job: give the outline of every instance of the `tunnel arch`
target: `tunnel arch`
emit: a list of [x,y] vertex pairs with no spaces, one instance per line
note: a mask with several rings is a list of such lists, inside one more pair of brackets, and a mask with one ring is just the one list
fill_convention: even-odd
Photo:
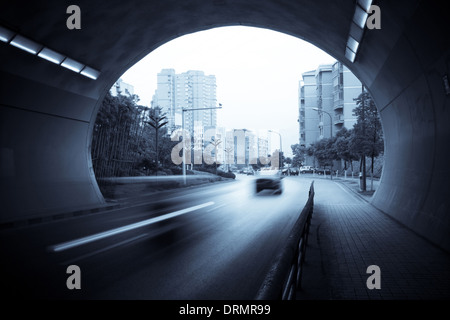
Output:
[[[79,31],[66,29],[66,9],[71,3],[64,1],[18,1],[1,6],[0,25],[100,71],[99,79],[91,80],[4,43],[0,43],[1,64],[0,71],[1,138],[0,142],[2,223],[77,208],[101,206],[105,204],[95,180],[90,157],[92,130],[101,101],[115,80],[133,65],[159,46],[182,35],[223,26],[240,25],[272,29],[307,41],[345,63],[345,49],[356,1],[300,1],[250,0],[245,2],[236,0],[190,1],[169,0],[156,2],[139,0],[127,1],[77,1],[82,13],[82,27]],[[443,5],[437,1],[395,1],[381,0],[376,2],[382,13],[381,30],[365,30],[356,60],[346,65],[367,87],[379,108],[386,142],[385,151],[386,160],[380,187],[373,199],[373,205],[444,249],[450,250],[450,228],[449,155],[450,119],[449,94],[445,88],[444,77],[449,74],[450,38]]]

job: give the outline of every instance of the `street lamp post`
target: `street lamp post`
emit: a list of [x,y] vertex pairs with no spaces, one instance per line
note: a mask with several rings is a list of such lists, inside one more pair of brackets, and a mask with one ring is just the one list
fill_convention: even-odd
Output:
[[186,159],[185,155],[186,141],[185,136],[186,138],[184,127],[185,127],[184,122],[185,124],[184,117],[184,113],[188,111],[206,110],[217,109],[222,109],[222,104],[219,103],[219,107],[202,108],[198,108],[188,109],[182,108],[182,124],[183,144],[183,162],[182,166],[183,172],[183,181],[186,186]]
[[[244,133],[244,164],[247,170],[247,175],[249,171],[249,164],[250,158],[249,160],[250,154],[250,148],[249,141],[250,140],[246,139],[246,132],[251,130],[245,129],[242,129]],[[248,149],[248,153],[247,151]]]
[[279,135],[280,147],[279,157],[279,161],[281,161],[280,166],[280,170],[283,163],[282,156],[282,138],[280,133],[272,130],[269,130],[269,132],[274,133]]
[[314,110],[319,112],[320,113],[326,113],[330,118],[330,135],[331,139],[333,137],[332,128],[333,128],[332,117],[330,113],[326,111],[322,110],[318,108],[311,108]]
[[[333,129],[332,117],[330,113],[326,111],[322,110],[318,108],[311,108],[314,110],[319,112],[320,113],[326,113],[330,118],[330,138],[334,137],[333,136],[333,132],[332,127]],[[330,172],[330,178],[332,181],[332,172],[331,172],[333,168],[333,161],[331,167]],[[330,160],[332,161],[334,160]],[[325,173],[324,174],[325,176]]]

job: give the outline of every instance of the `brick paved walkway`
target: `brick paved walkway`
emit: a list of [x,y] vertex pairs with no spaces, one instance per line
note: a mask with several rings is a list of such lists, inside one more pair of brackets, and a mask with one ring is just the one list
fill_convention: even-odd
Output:
[[[298,299],[343,299],[347,300],[366,299],[399,299],[403,300],[418,299],[450,299],[450,255],[443,251],[381,212],[340,183],[324,180],[315,180],[315,206],[306,257],[302,290],[298,292]],[[366,272],[369,265],[378,265],[381,270],[381,289],[367,289],[366,282],[369,276]]]

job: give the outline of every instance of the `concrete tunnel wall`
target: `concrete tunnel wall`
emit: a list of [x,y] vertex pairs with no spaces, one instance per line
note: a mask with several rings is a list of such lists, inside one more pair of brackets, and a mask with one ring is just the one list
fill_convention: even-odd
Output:
[[[101,71],[100,77],[94,81],[0,42],[0,163],[1,223],[78,208],[102,206],[105,202],[96,184],[90,156],[92,129],[98,109],[104,96],[114,82],[131,66],[160,45],[184,34],[226,25],[244,25],[268,28],[307,40],[345,63],[369,89],[380,111],[385,135],[385,164],[381,184],[372,201],[375,206],[439,246],[450,251],[450,187],[449,151],[450,125],[449,95],[444,90],[443,76],[449,74],[450,34],[444,6],[436,1],[385,0],[375,1],[381,9],[381,30],[366,30],[356,61],[352,65],[343,56],[356,1],[212,0],[177,1],[91,1],[81,0],[74,3],[58,0],[29,2],[21,0],[0,5],[0,24],[50,48]],[[66,29],[66,8],[72,4],[80,5],[82,15],[82,30]]]

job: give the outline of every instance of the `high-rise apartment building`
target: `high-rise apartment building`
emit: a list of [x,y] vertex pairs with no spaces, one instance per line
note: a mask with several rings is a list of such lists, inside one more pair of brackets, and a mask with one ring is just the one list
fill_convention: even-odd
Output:
[[334,125],[337,132],[344,127],[350,130],[356,122],[356,118],[353,114],[353,110],[356,106],[354,99],[357,98],[362,91],[362,84],[356,76],[343,64],[337,61],[333,65],[333,93]]
[[311,108],[316,106],[317,99],[316,98],[316,86],[315,71],[309,71],[302,74],[302,81],[299,87],[299,99],[300,97],[299,106],[299,129],[300,145],[305,146],[309,145],[315,141],[319,139],[318,124],[318,113]]
[[316,86],[316,108],[321,111],[319,112],[313,109],[319,117],[319,122],[318,126],[319,132],[319,139],[332,137],[334,129],[333,116],[333,82],[332,65],[320,65],[315,72]]
[[335,63],[327,65],[321,65],[315,70],[303,73],[299,88],[299,144],[306,147],[323,138],[329,138],[335,135],[341,128],[345,127],[350,130],[356,122],[356,118],[353,114],[353,110],[356,106],[354,99],[361,93],[362,87],[361,83],[351,71],[340,62],[336,61]]
[[[168,131],[171,132],[176,129],[182,127],[183,110],[210,108],[216,107],[216,79],[214,75],[205,75],[203,71],[189,71],[180,74],[176,74],[174,69],[163,69],[157,76],[157,88],[153,97],[152,106],[159,106],[166,115],[168,119]],[[193,135],[199,132],[203,132],[205,127],[216,127],[217,123],[217,109],[208,109],[204,110],[184,111],[184,128]]]
[[270,144],[268,138],[267,132],[258,132],[247,129],[237,129],[225,130],[225,128],[219,128],[216,131],[216,139],[221,141],[218,158],[223,159],[224,164],[236,166],[242,165],[249,166],[253,164],[258,164],[258,159],[262,165],[269,164],[270,160],[269,149],[270,151]]
[[125,82],[122,79],[118,79],[111,88],[110,91],[111,95],[114,96],[123,95],[132,96],[134,93],[134,86]]

